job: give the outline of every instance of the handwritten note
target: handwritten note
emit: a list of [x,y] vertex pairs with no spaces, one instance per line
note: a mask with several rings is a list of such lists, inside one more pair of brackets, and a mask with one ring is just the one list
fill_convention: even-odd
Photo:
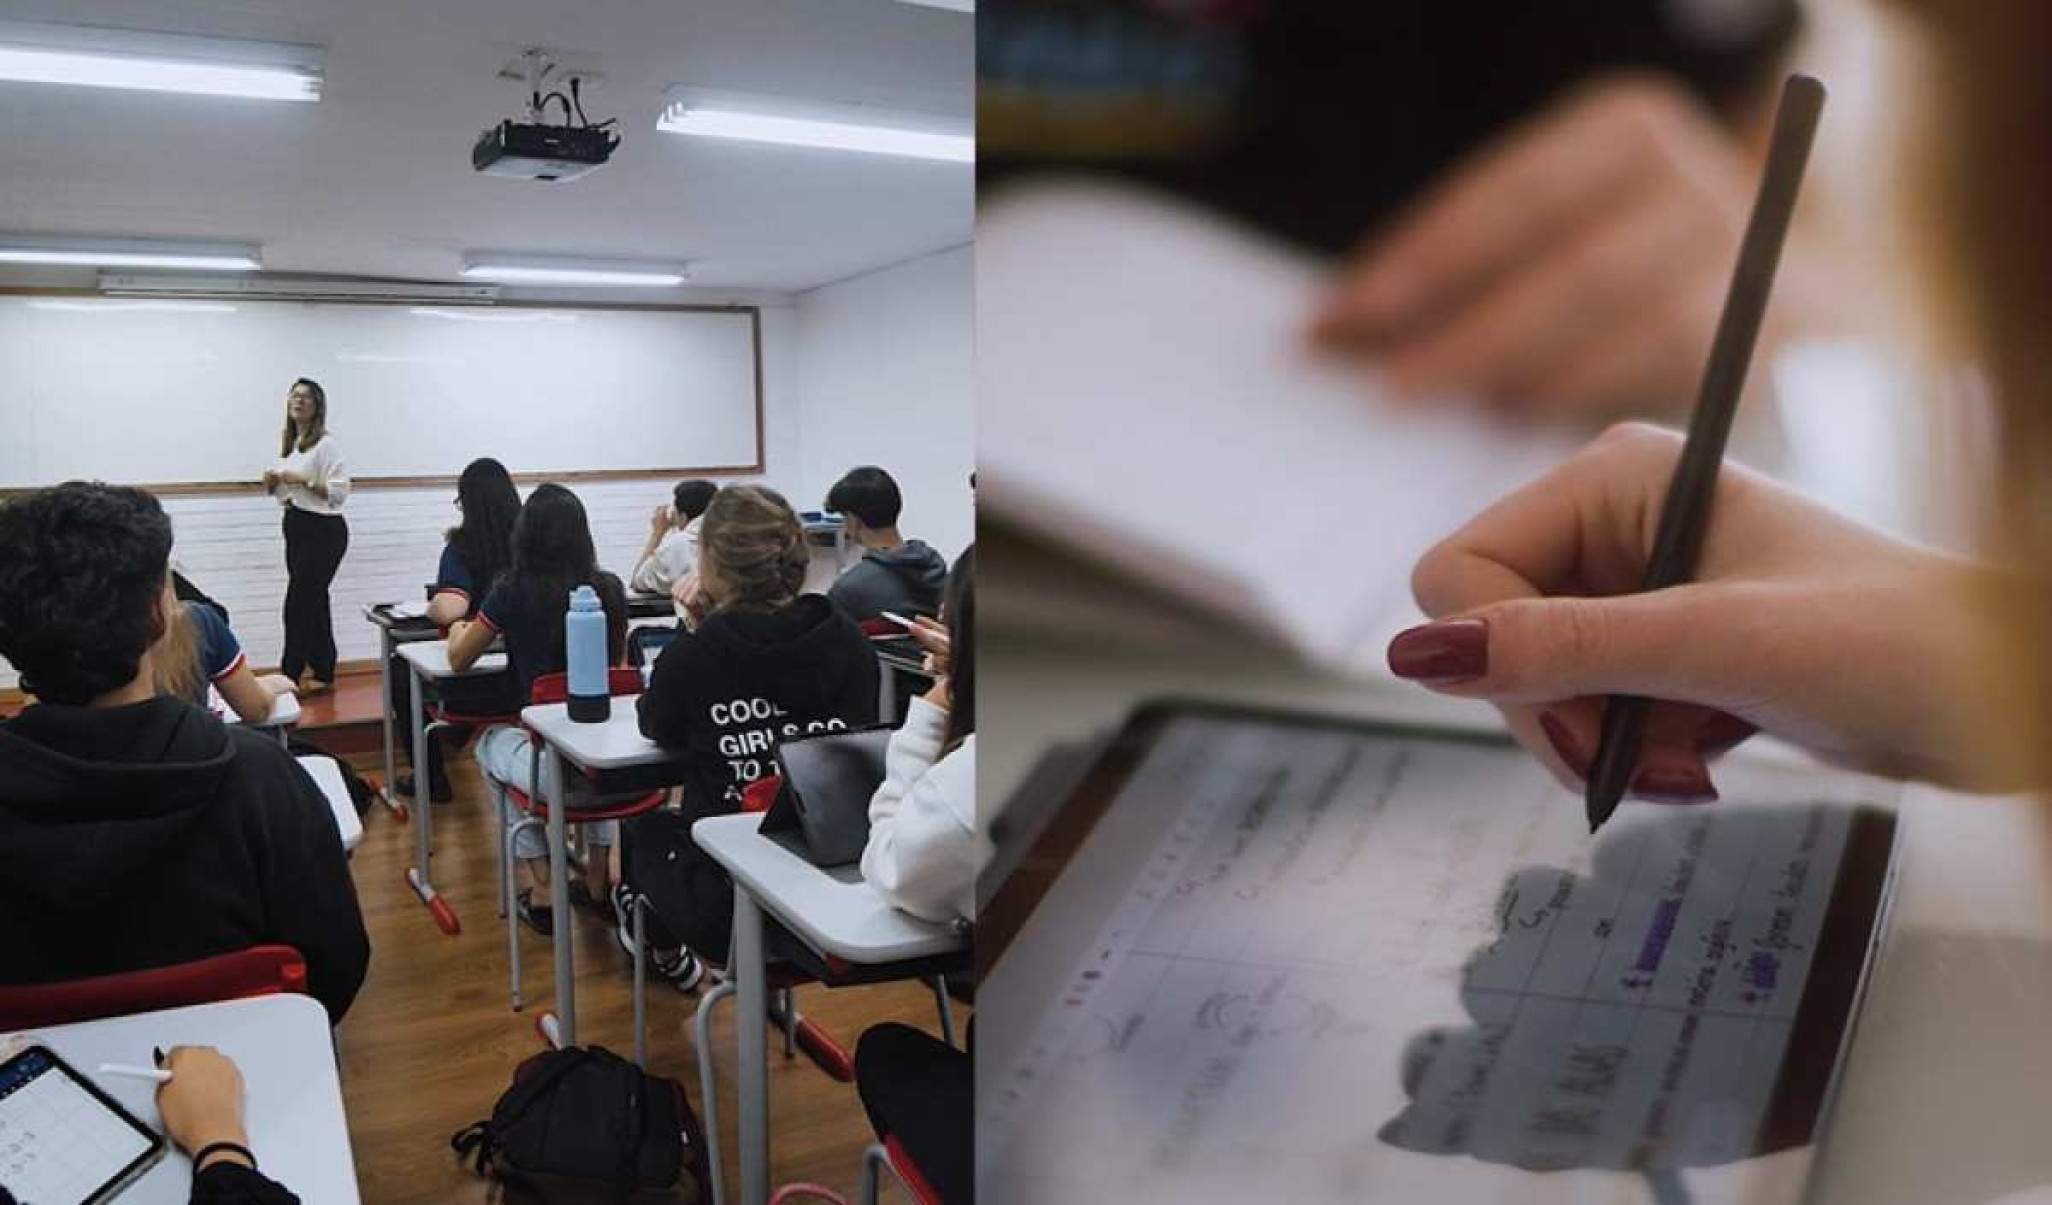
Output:
[[[1857,804],[1890,796],[1894,788],[1851,776],[1726,767],[1726,803],[1707,809],[1632,807],[1593,845],[1573,800],[1518,750],[1190,714],[1173,720],[1113,806],[1161,810],[1159,837],[1124,861],[1125,883],[1095,931],[1032,937],[1070,944],[1069,972],[1008,1059],[979,1068],[979,1192],[993,1202],[1174,1201],[1778,1201],[1799,1193],[1808,1151],[1764,1131]],[[1009,952],[984,991],[1004,992]],[[1090,887],[1062,879],[1048,898]]]

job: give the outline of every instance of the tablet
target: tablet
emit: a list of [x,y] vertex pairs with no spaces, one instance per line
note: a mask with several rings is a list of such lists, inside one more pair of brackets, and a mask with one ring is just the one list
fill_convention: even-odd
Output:
[[0,1184],[22,1205],[92,1205],[111,1200],[162,1158],[167,1148],[166,1140],[83,1077],[46,1046],[29,1045],[0,1064]]
[[1632,803],[1592,839],[1578,800],[1508,740],[1168,702],[1138,712],[1049,821],[979,916],[978,1185],[985,1202],[1588,1202],[1777,1202],[1801,1200],[1893,888],[1896,786],[1852,774],[1725,762],[1717,771],[1723,802],[1691,808]]

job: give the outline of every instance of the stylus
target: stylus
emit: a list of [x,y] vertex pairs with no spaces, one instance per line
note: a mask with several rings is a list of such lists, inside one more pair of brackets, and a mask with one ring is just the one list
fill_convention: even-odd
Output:
[[162,1084],[172,1082],[173,1072],[166,1070],[118,1064],[102,1063],[98,1067],[99,1074],[142,1080]]
[[[1791,75],[1785,84],[1774,124],[1766,169],[1743,240],[1684,444],[1669,485],[1641,588],[1648,593],[1690,581],[1707,528],[1724,450],[1748,370],[1825,96],[1821,82],[1803,75]],[[1608,699],[1585,793],[1586,815],[1592,835],[1611,816],[1635,775],[1651,699],[1617,694]]]

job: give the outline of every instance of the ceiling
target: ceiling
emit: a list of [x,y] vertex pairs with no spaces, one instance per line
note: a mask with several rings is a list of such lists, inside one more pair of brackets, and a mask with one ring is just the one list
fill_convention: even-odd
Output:
[[[464,250],[691,261],[690,292],[797,292],[969,240],[974,170],[968,165],[679,137],[653,128],[666,88],[677,83],[957,115],[973,112],[973,15],[890,0],[179,0],[0,0],[0,17],[322,45],[327,51],[323,100],[291,104],[0,82],[0,232],[261,241],[267,270],[452,280]],[[524,109],[523,89],[495,73],[528,46],[547,46],[603,74],[584,93],[590,118],[619,117],[625,140],[608,166],[580,180],[546,183],[475,175],[467,157],[479,131]]]

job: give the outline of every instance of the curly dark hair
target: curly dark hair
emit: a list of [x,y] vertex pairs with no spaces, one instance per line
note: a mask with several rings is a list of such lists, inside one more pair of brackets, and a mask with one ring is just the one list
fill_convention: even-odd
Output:
[[157,604],[165,588],[172,540],[171,523],[157,500],[143,490],[75,480],[0,503],[0,653],[20,671],[23,689],[47,703],[85,704],[133,681],[143,656],[160,637],[167,618]]

